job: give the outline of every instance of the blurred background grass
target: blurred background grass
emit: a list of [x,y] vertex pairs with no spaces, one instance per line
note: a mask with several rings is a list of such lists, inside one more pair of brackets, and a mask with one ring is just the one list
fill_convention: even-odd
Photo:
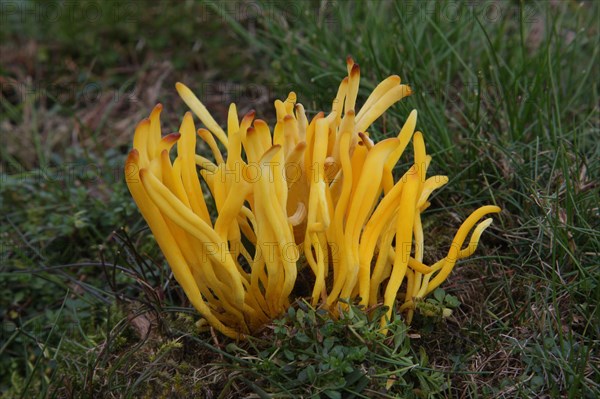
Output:
[[[0,209],[0,309],[3,323],[0,338],[0,390],[4,397],[279,397],[322,395],[326,397],[444,397],[595,397],[599,396],[600,204],[599,75],[599,6],[594,1],[295,1],[228,1],[223,3],[195,1],[84,1],[0,0]],[[395,106],[370,132],[378,139],[396,133],[411,109],[419,109],[418,128],[424,132],[428,151],[433,155],[432,172],[449,175],[450,183],[436,195],[425,220],[432,237],[425,252],[434,258],[446,248],[460,220],[479,205],[493,202],[505,210],[486,235],[477,257],[459,265],[444,288],[462,303],[451,318],[442,322],[419,318],[408,332],[397,332],[409,352],[383,352],[380,360],[365,359],[360,341],[339,352],[352,371],[305,380],[286,374],[285,363],[304,364],[292,344],[285,356],[273,351],[278,331],[247,347],[237,347],[194,328],[195,314],[176,285],[132,201],[122,179],[122,161],[131,144],[133,127],[159,101],[166,107],[165,130],[175,131],[186,106],[175,96],[174,83],[182,80],[196,92],[218,121],[224,121],[229,102],[235,101],[241,114],[252,108],[265,118],[273,117],[272,102],[294,89],[310,114],[329,108],[343,74],[347,54],[360,63],[362,76],[359,103],[381,79],[397,73],[416,93]],[[393,360],[401,358],[417,371],[385,391],[385,375],[401,374]],[[286,325],[305,324],[304,318],[294,315]],[[324,328],[313,316],[314,329]]]

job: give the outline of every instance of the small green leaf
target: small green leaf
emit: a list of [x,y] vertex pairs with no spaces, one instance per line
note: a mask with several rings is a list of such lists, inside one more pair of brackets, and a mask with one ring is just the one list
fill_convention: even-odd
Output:
[[295,359],[295,355],[294,352],[293,352],[288,349],[284,349],[283,352],[287,360],[292,361]]
[[335,337],[326,337],[323,342],[323,346],[326,351],[329,351],[333,346],[335,342]]
[[337,391],[327,390],[323,392],[328,398],[333,399],[341,399],[341,393]]
[[433,294],[435,299],[439,302],[442,303],[446,294],[444,290],[440,288],[439,288],[435,290]]
[[460,304],[460,302],[457,297],[456,297],[452,295],[446,295],[445,300],[446,305],[449,307],[454,308],[459,306]]
[[309,365],[306,369],[306,374],[308,378],[308,380],[312,383],[316,381],[317,377],[316,371],[314,367],[315,366]]

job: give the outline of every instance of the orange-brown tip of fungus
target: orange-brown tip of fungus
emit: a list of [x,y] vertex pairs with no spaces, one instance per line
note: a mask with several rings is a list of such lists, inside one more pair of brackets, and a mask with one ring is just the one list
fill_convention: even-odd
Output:
[[346,63],[349,65],[354,65],[354,61],[352,57],[353,56],[348,55],[346,58]]
[[163,137],[162,140],[168,143],[173,143],[177,141],[181,136],[181,134],[177,132],[173,132],[175,133],[171,133]]
[[408,85],[406,85],[407,96],[408,95],[412,95],[414,92],[410,86]]
[[345,76],[342,80],[342,84],[347,84],[349,79],[348,76]]
[[200,136],[204,135],[202,134],[208,134],[206,133],[210,134],[210,131],[204,128],[200,128],[197,130],[197,134]]
[[182,83],[180,82],[176,82],[175,86],[178,91],[185,88],[187,87]]
[[295,148],[296,149],[299,151],[300,151],[306,148],[307,145],[305,141],[302,141],[298,143]]
[[290,123],[294,121],[294,117],[291,115],[285,115],[283,119],[285,123]]
[[256,111],[252,109],[244,115],[243,120],[251,120],[255,117]]
[[126,161],[126,163],[137,163],[139,159],[139,154],[138,150],[134,148],[128,154]]
[[163,104],[159,103],[152,108],[152,112],[150,114],[150,119],[160,118],[160,113],[162,110],[162,105]]
[[321,111],[320,112],[316,114],[313,118],[313,120],[318,120],[324,117],[324,113],[325,112]]
[[352,67],[350,74],[351,77],[359,76],[360,70],[359,64],[354,64]]
[[148,172],[147,168],[144,168],[140,169],[139,173],[140,179],[144,180],[145,177]]
[[253,126],[252,126],[247,129],[247,134],[246,132],[247,136],[249,136],[255,134],[256,130]]
[[145,118],[143,119],[139,122],[138,123],[136,127],[140,127],[146,124],[150,124],[150,120],[149,118]]
[[355,111],[354,109],[350,109],[345,112],[345,113],[349,115],[353,116],[355,115]]

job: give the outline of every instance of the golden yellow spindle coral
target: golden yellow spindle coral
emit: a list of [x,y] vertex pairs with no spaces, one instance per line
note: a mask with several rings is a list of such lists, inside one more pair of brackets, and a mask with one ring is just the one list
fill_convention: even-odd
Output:
[[[272,308],[272,317],[284,311],[289,304],[288,298],[293,288],[296,278],[296,267],[297,255],[290,225],[285,213],[285,209],[279,201],[277,193],[277,188],[274,182],[267,178],[262,178],[255,183],[257,222],[258,231],[264,233],[259,238],[262,244],[268,271],[267,299]],[[271,161],[281,152],[281,146],[274,146],[265,153],[260,161],[260,165],[262,176],[278,176],[281,180],[281,170],[277,171],[282,165]]]
[[[309,181],[309,192],[306,236],[304,245],[306,258],[312,268],[315,275],[315,282],[312,294],[312,304],[316,305],[325,287],[325,253],[327,249],[322,247],[319,235],[324,233],[328,227],[330,222],[329,210],[326,198],[326,187],[324,173],[324,166],[325,162],[328,136],[329,122],[328,118],[321,118],[316,121],[314,133],[313,154],[310,158]],[[312,256],[313,249],[317,258]]]
[[335,208],[332,227],[332,231],[329,234],[332,243],[334,281],[326,302],[327,306],[333,305],[337,300],[349,276],[347,271],[349,260],[347,256],[348,252],[345,242],[344,227],[345,223],[346,211],[350,199],[352,187],[352,169],[349,151],[352,134],[351,130],[344,130],[341,135],[339,149],[340,147],[340,157],[341,169],[343,180],[341,184],[341,191]]
[[[477,223],[482,216],[499,211],[499,207],[482,207],[471,214],[458,230],[446,257],[430,266],[424,264],[424,243],[427,238],[420,215],[429,205],[429,194],[449,181],[445,176],[425,177],[431,158],[426,152],[423,134],[416,132],[417,112],[411,112],[397,137],[374,142],[367,131],[388,108],[412,92],[395,74],[379,83],[362,106],[358,107],[360,68],[349,56],[346,61],[348,74],[341,81],[329,114],[319,112],[309,121],[294,92],[274,103],[277,119],[272,129],[252,111],[239,120],[235,103],[229,106],[226,129],[222,128],[188,87],[177,82],[176,90],[204,126],[197,130],[191,113],[186,113],[178,133],[161,137],[160,115],[163,109],[160,104],[135,128],[134,147],[126,161],[127,185],[186,295],[210,325],[229,337],[238,338],[254,332],[288,307],[299,269],[306,267],[315,275],[310,301],[336,312],[338,300],[353,301],[359,298],[362,305],[384,304],[389,307],[386,317],[390,317],[400,295],[404,302],[400,309],[410,322],[417,302],[440,285],[449,275],[457,261],[472,254],[491,219]],[[392,171],[412,138],[415,164],[395,182]],[[197,137],[206,143],[211,154],[196,154]],[[177,142],[177,157],[172,163],[169,151]],[[213,197],[214,208],[208,207],[207,194]],[[205,181],[208,191],[203,193],[200,177]],[[461,247],[473,230],[467,248]]]
[[359,284],[361,297],[364,294],[363,305],[368,299],[368,295],[370,276],[370,268],[366,264],[361,269],[359,258],[359,239],[361,231],[366,223],[370,211],[378,193],[383,171],[383,165],[388,156],[400,144],[396,137],[380,141],[367,155],[362,168],[350,206],[345,235],[345,243],[349,256],[348,272],[349,277],[341,292],[342,298],[348,299],[357,279]]
[[480,224],[478,235],[472,234],[478,240],[470,245],[465,252],[461,252],[461,247],[469,231],[474,227],[476,222],[482,217],[491,213],[498,213],[501,209],[497,206],[482,206],[471,214],[460,227],[455,236],[440,271],[429,283],[425,292],[426,295],[436,289],[448,276],[458,260],[462,257],[470,256],[473,253],[472,246],[477,246],[479,236],[483,230],[489,226],[489,222],[485,221]]
[[[425,183],[428,164],[423,135],[420,131],[416,131],[413,137],[413,142],[415,165],[419,181],[417,192],[417,196],[421,195]],[[423,261],[424,249],[424,235],[421,220],[421,213],[418,204],[418,200],[415,203],[415,211],[413,223],[414,249],[414,259],[420,263]],[[420,285],[422,274],[417,271],[407,270],[407,287],[405,295],[405,302],[410,301],[415,293],[415,287]],[[412,312],[408,311],[407,318],[408,321],[412,320]]]
[[128,174],[126,179],[127,185],[135,201],[154,234],[158,244],[170,265],[175,277],[194,306],[210,324],[227,336],[237,338],[241,336],[241,330],[224,325],[215,315],[210,307],[204,300],[196,283],[191,270],[185,259],[177,242],[171,233],[160,211],[148,196],[141,182],[140,158],[138,150],[133,149],[126,160],[125,169]]
[[187,112],[184,116],[180,129],[181,137],[180,142],[177,147],[177,158],[181,168],[181,177],[192,211],[201,218],[206,224],[211,224],[211,221],[207,206],[201,188],[195,162],[196,131],[191,113]]
[[198,117],[211,133],[213,133],[221,142],[221,143],[227,147],[228,143],[228,138],[224,131],[214,119],[205,107],[189,88],[181,83],[176,83],[176,88],[180,96],[183,100]]
[[384,299],[384,305],[389,308],[386,314],[387,318],[391,318],[392,309],[399,289],[405,276],[412,246],[413,234],[413,227],[416,210],[416,204],[420,181],[417,170],[413,168],[413,171],[409,173],[401,194],[399,207],[404,213],[397,219],[396,232],[396,242],[394,262],[392,268],[391,274],[385,290]]
[[[344,109],[347,110],[355,109],[356,102],[360,80],[360,69],[358,64],[353,64],[353,60],[348,60],[350,61],[348,65],[349,70],[348,81],[348,86],[345,98]],[[350,62],[352,64],[350,67]]]

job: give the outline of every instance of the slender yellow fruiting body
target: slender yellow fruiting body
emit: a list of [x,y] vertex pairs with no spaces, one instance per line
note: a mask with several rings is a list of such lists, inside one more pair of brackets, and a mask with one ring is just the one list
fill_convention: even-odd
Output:
[[[386,312],[386,318],[391,319],[392,309],[394,303],[399,289],[406,272],[410,255],[410,249],[412,248],[413,226],[416,210],[416,204],[418,193],[420,180],[417,169],[413,167],[413,173],[408,172],[407,180],[403,188],[399,206],[403,211],[402,218],[398,218],[396,230],[396,252],[391,276],[386,288],[384,298],[384,305],[390,308]],[[385,323],[384,319],[381,323]]]
[[391,106],[398,101],[412,93],[411,88],[406,85],[398,85],[391,89],[384,95],[363,115],[361,119],[357,118],[356,125],[357,131],[366,131],[372,123],[377,119]]
[[485,215],[491,213],[498,213],[502,210],[496,206],[483,206],[478,209],[469,216],[461,226],[455,236],[450,247],[449,251],[443,266],[439,273],[431,280],[427,289],[426,294],[431,292],[441,284],[446,279],[453,268],[461,253],[461,247],[468,233],[479,219]]
[[213,118],[206,108],[193,93],[188,87],[183,84],[178,82],[176,84],[176,88],[180,96],[183,100],[205,125],[211,133],[215,134],[222,144],[227,146],[228,142],[227,136],[223,130]]
[[346,110],[355,109],[355,107],[358,91],[360,80],[360,69],[358,64],[354,64],[350,70],[349,77],[348,86],[348,90],[345,99],[344,109]]
[[[365,223],[372,204],[378,194],[379,186],[381,181],[383,169],[383,165],[391,152],[396,148],[399,143],[396,138],[391,138],[380,142],[369,152],[364,163],[362,173],[358,181],[356,189],[350,206],[349,217],[346,226],[345,238],[346,238],[345,244],[352,249],[351,254],[351,265],[349,265],[353,270],[358,268],[358,274],[353,272],[351,278],[342,290],[342,297],[345,298],[350,294],[350,289],[354,287],[355,283],[354,278],[358,275],[359,281],[360,293],[368,298],[369,280],[370,271],[366,264],[362,269],[360,266],[358,248],[359,250],[359,238],[360,232]],[[365,298],[362,303],[365,304]]]
[[401,78],[396,75],[392,75],[381,82],[374,90],[369,96],[365,103],[361,108],[359,114],[357,115],[357,119],[361,119],[365,112],[369,111],[372,106],[384,95],[390,90],[401,83]]
[[[426,154],[424,135],[417,131],[417,110],[412,110],[396,137],[376,141],[369,133],[383,130],[373,123],[388,109],[413,91],[394,74],[377,85],[362,106],[358,97],[361,71],[352,58],[347,57],[347,76],[342,79],[329,113],[313,112],[310,122],[294,91],[284,100],[276,100],[274,104],[277,121],[271,126],[250,111],[240,119],[235,103],[228,106],[227,126],[222,127],[187,86],[178,82],[175,87],[183,100],[204,126],[197,130],[191,112],[185,114],[178,132],[162,136],[160,119],[163,107],[160,103],[135,128],[133,147],[124,165],[127,185],[142,215],[146,220],[174,275],[193,305],[209,325],[229,337],[237,339],[256,333],[271,320],[283,314],[290,305],[299,273],[303,269],[312,274],[311,304],[325,308],[334,314],[348,302],[360,301],[363,306],[385,305],[389,308],[381,322],[383,331],[395,308],[410,322],[420,301],[446,280],[458,260],[474,254],[484,230],[490,226],[492,219],[479,220],[482,216],[501,211],[497,206],[484,206],[472,213],[459,228],[445,257],[430,265],[426,264],[425,244],[430,230],[423,213],[431,204],[430,195],[449,181],[446,176],[426,176],[432,156]],[[412,139],[414,158],[411,168],[402,174],[394,174],[394,169]],[[209,151],[197,154],[198,136]],[[171,150],[176,144],[176,156],[172,162]],[[462,247],[472,229],[467,247]]]
[[192,303],[209,323],[224,334],[232,338],[242,338],[241,332],[234,328],[225,325],[214,315],[209,306],[205,303],[188,266],[181,252],[172,235],[168,234],[168,228],[160,212],[148,197],[143,187],[139,178],[139,156],[138,151],[134,149],[130,153],[125,165],[125,170],[137,170],[136,177],[130,176],[126,179],[127,185],[135,201],[144,217],[152,230],[156,235],[157,242],[170,265],[175,277]]
[[154,158],[160,155],[160,151],[158,147],[161,140],[160,114],[163,108],[162,104],[157,104],[152,111],[149,118],[150,120],[150,126],[149,133],[147,139],[147,145],[149,158]]

